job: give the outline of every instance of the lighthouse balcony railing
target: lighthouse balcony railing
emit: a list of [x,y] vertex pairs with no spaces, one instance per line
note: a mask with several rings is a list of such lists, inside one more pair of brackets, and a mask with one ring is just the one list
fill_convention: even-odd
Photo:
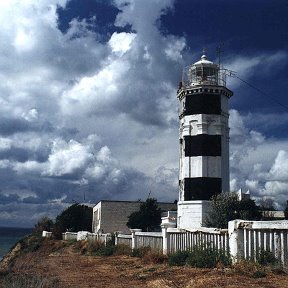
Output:
[[202,85],[221,86],[226,87],[226,70],[224,69],[215,70],[211,71],[204,71],[206,70],[201,71],[191,70],[190,66],[187,67],[183,69],[182,82],[183,87],[187,87],[185,88],[192,87],[198,85]]

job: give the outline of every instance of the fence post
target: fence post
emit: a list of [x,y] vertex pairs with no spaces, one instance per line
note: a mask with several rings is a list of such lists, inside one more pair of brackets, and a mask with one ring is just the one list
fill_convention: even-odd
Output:
[[162,231],[163,243],[163,254],[166,255],[167,255],[168,251],[168,243],[167,239],[168,241],[167,232],[167,227],[163,226],[165,227],[162,227]]
[[167,255],[168,253],[168,245],[169,247],[168,238],[168,233],[167,229],[171,227],[170,223],[162,223],[161,225],[162,229],[162,233],[163,249],[163,255]]
[[135,234],[136,232],[140,232],[143,230],[141,229],[130,229],[132,236],[132,248],[131,246],[132,250],[133,250],[137,248],[137,246]]
[[232,262],[235,263],[239,260],[244,258],[244,230],[241,228],[247,227],[250,223],[246,221],[242,220],[234,220],[228,222],[229,245],[230,251],[230,255],[232,258]]

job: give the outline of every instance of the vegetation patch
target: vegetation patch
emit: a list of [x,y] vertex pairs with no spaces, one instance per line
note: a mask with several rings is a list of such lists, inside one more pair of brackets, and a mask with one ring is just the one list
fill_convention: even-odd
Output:
[[145,253],[143,257],[142,256],[144,262],[146,263],[161,264],[166,262],[168,258],[168,257],[161,252],[156,250],[148,250],[147,253]]
[[115,246],[114,255],[131,255],[132,251],[131,247],[128,245],[123,244],[119,244]]
[[39,287],[52,288],[56,288],[60,287],[60,282],[58,278],[56,277],[45,277],[36,275],[24,274],[10,274],[0,279],[0,287],[7,288],[16,288],[14,287],[20,288],[35,287],[35,288]]
[[147,246],[146,247],[144,246],[145,247],[136,248],[132,250],[131,256],[134,257],[141,257],[139,258],[145,257],[143,256],[149,252],[147,251],[151,251],[151,247]]
[[193,267],[202,268],[211,268],[215,267],[220,264],[226,266],[231,266],[231,260],[228,254],[221,250],[210,247],[195,246],[192,251],[177,251],[176,253],[169,255],[168,260],[169,265],[174,266],[179,266],[188,265]]
[[273,253],[268,250],[264,250],[262,248],[258,253],[256,257],[256,261],[261,265],[272,265],[277,263],[277,260]]
[[168,260],[169,265],[174,266],[181,266],[185,265],[190,253],[189,251],[178,251],[174,253],[169,255]]
[[241,260],[233,265],[234,271],[239,274],[247,276],[253,278],[261,278],[266,276],[267,275],[267,271],[264,266],[261,266],[260,264],[253,261]]

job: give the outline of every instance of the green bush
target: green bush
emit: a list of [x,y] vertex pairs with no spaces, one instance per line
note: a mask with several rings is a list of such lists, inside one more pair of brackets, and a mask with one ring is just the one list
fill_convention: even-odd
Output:
[[225,266],[231,265],[231,261],[229,255],[223,251],[210,247],[196,246],[190,251],[177,251],[176,253],[169,255],[168,260],[169,265],[178,266],[182,266],[186,264],[193,267],[202,268],[211,268],[216,267],[218,263],[220,263]]
[[257,270],[259,271],[255,271],[252,275],[251,277],[254,278],[262,278],[267,276],[267,273],[265,271]]
[[177,252],[168,256],[168,261],[169,265],[174,266],[181,266],[185,265],[188,257],[190,256],[191,252],[189,251],[177,251]]
[[278,261],[277,260],[273,254],[273,253],[268,250],[265,250],[261,249],[258,253],[256,257],[256,261],[261,265],[265,265],[274,264]]
[[96,253],[97,256],[111,256],[113,255],[115,250],[115,246],[110,245],[106,245],[108,246],[105,246]]
[[217,264],[220,263],[225,266],[227,266],[231,265],[231,261],[229,255],[226,255],[224,251],[220,250],[211,247],[207,247],[195,246],[193,250],[189,255],[186,262],[189,266],[200,268],[211,268],[216,267]]

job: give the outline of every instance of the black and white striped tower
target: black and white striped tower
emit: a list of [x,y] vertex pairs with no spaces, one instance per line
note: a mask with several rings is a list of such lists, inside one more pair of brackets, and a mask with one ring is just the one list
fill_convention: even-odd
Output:
[[180,84],[177,92],[177,96],[180,106],[179,110],[180,128],[179,134],[180,144],[179,190],[178,215],[178,228],[196,227],[201,226],[207,214],[209,207],[209,199],[214,195],[224,191],[229,191],[229,153],[228,100],[234,93],[226,88],[226,75],[224,70],[220,69],[219,65],[209,61],[204,53],[199,61],[188,67],[183,71],[183,78]]

